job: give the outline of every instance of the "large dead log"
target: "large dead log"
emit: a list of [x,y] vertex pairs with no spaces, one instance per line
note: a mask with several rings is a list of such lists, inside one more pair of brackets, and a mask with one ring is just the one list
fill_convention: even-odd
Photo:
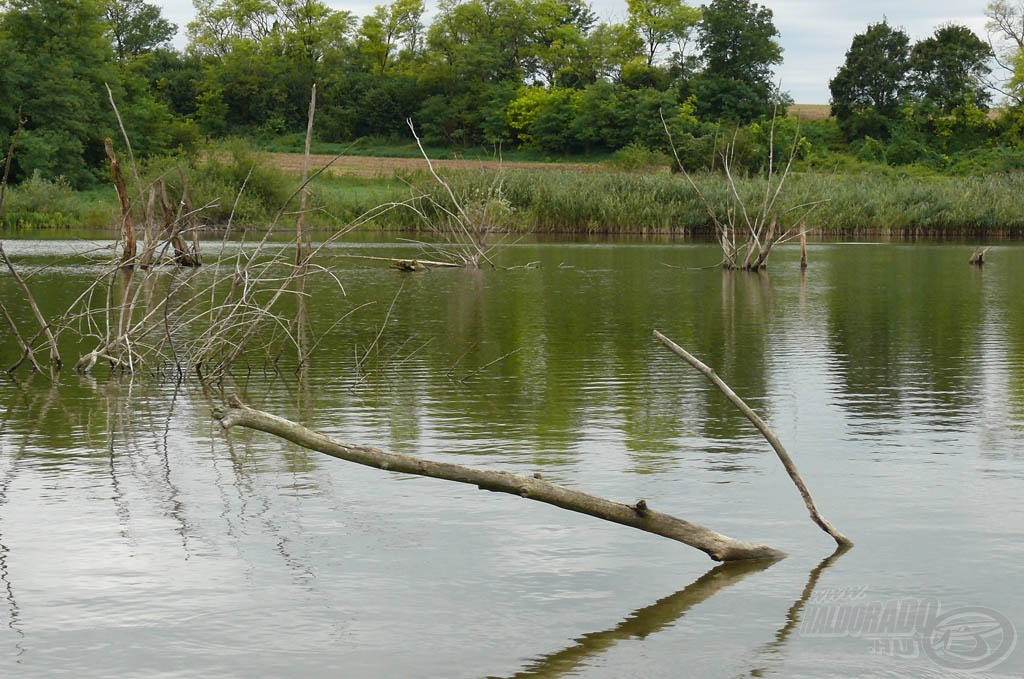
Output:
[[769,546],[742,542],[700,525],[652,510],[644,500],[628,505],[555,484],[541,478],[539,474],[528,476],[499,471],[479,469],[451,463],[437,462],[402,454],[392,453],[366,446],[339,442],[291,421],[245,406],[235,396],[227,398],[227,408],[216,410],[214,415],[224,429],[241,426],[266,432],[288,440],[300,446],[344,460],[388,471],[425,476],[474,485],[483,490],[506,493],[628,526],[678,541],[707,553],[713,560],[722,562],[758,559],[781,559],[785,553]]

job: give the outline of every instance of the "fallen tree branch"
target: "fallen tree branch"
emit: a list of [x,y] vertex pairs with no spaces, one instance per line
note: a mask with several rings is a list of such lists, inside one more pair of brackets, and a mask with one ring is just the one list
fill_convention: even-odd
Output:
[[432,461],[402,454],[392,453],[366,446],[342,443],[290,421],[243,405],[234,395],[227,399],[227,408],[215,410],[214,416],[225,430],[238,425],[279,436],[301,446],[344,460],[388,471],[418,475],[474,485],[483,490],[506,493],[541,502],[635,528],[682,542],[706,553],[715,561],[733,561],[757,559],[778,559],[785,556],[784,552],[768,546],[744,543],[704,527],[650,509],[644,500],[628,505],[558,485],[542,479],[539,474],[528,476],[498,471],[479,469],[456,464]]
[[376,261],[387,262],[394,268],[404,271],[422,271],[431,268],[464,268],[463,265],[449,262],[419,259],[405,259],[359,255],[340,255],[343,257],[353,259],[362,259]]
[[0,242],[0,258],[22,290],[33,314],[47,340],[50,351],[50,361],[58,368],[62,367],[62,363],[56,339],[50,329],[50,325],[43,315],[30,289],[27,284],[13,265],[3,248],[2,242]]
[[839,546],[852,546],[853,542],[839,531],[826,519],[820,514],[808,489],[791,458],[779,439],[770,428],[712,369],[657,330],[653,330],[655,337],[663,344],[708,378],[747,418],[757,428],[772,447],[800,493],[813,521],[834,539]]
[[13,374],[24,361],[29,361],[35,371],[41,373],[42,369],[35,358],[32,348],[29,346],[21,335],[16,324],[1,299],[0,301],[0,313],[5,319],[22,352],[22,357],[14,364],[5,371],[9,374]]

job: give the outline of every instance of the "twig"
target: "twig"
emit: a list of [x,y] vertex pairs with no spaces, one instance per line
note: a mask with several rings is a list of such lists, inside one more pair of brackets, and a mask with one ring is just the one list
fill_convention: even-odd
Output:
[[465,383],[470,379],[491,366],[519,352],[521,348],[517,348],[481,366],[459,380],[461,383]]
[[839,531],[820,514],[808,489],[791,458],[778,438],[770,428],[712,369],[661,333],[655,329],[654,335],[663,344],[708,378],[747,418],[757,428],[772,447],[800,493],[813,521],[834,539],[839,546],[852,546],[853,542]]

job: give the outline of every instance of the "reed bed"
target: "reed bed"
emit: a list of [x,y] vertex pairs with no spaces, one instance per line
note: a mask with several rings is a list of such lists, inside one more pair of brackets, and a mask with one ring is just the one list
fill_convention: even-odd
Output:
[[[501,170],[476,169],[453,171],[444,177],[460,201],[500,204],[502,210],[493,230],[517,233],[612,234],[654,233],[711,236],[715,230],[708,209],[722,216],[733,204],[727,177],[713,172],[693,176],[708,204],[704,204],[684,178],[664,170],[647,172],[517,168]],[[780,213],[821,201],[807,217],[808,232],[828,236],[1024,237],[1024,172],[1004,172],[965,176],[919,176],[896,171],[831,174],[816,170],[790,172],[779,203]],[[445,189],[426,171],[374,178],[322,175],[313,183],[308,216],[310,228],[331,232],[359,221],[360,227],[396,231],[427,231],[455,209]],[[204,207],[201,221],[205,226],[222,227],[233,213],[233,225],[258,228],[274,218],[283,200],[281,190],[293,184],[291,175],[236,161],[193,170],[193,200]],[[97,227],[97,200],[78,197],[83,210],[75,209],[76,198],[61,186],[39,184],[11,189],[1,227]],[[765,178],[736,178],[740,194],[756,204],[765,189]],[[112,226],[114,210],[104,207],[104,219]],[[364,223],[364,215],[375,215]]]
[[[1024,173],[1007,173],[962,177],[925,177],[866,174],[833,175],[795,172],[788,179],[778,206],[782,220],[803,214],[798,207],[821,202],[807,215],[807,231],[821,235],[850,236],[863,235],[961,237],[1024,235]],[[500,185],[511,214],[507,222],[511,230],[523,232],[571,233],[672,233],[692,235],[714,234],[709,209],[723,216],[731,207],[729,181],[720,174],[700,174],[694,178],[708,204],[704,203],[682,177],[666,173],[651,174],[512,170],[503,173]],[[472,171],[450,178],[451,185],[464,196],[496,184],[494,172]],[[756,202],[766,189],[764,178],[738,179],[738,189],[745,200]]]

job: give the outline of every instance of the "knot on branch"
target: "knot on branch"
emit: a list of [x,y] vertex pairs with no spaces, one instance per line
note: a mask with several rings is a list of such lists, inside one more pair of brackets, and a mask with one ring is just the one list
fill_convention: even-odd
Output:
[[640,516],[645,516],[649,513],[649,509],[647,504],[645,500],[639,499],[631,508]]

